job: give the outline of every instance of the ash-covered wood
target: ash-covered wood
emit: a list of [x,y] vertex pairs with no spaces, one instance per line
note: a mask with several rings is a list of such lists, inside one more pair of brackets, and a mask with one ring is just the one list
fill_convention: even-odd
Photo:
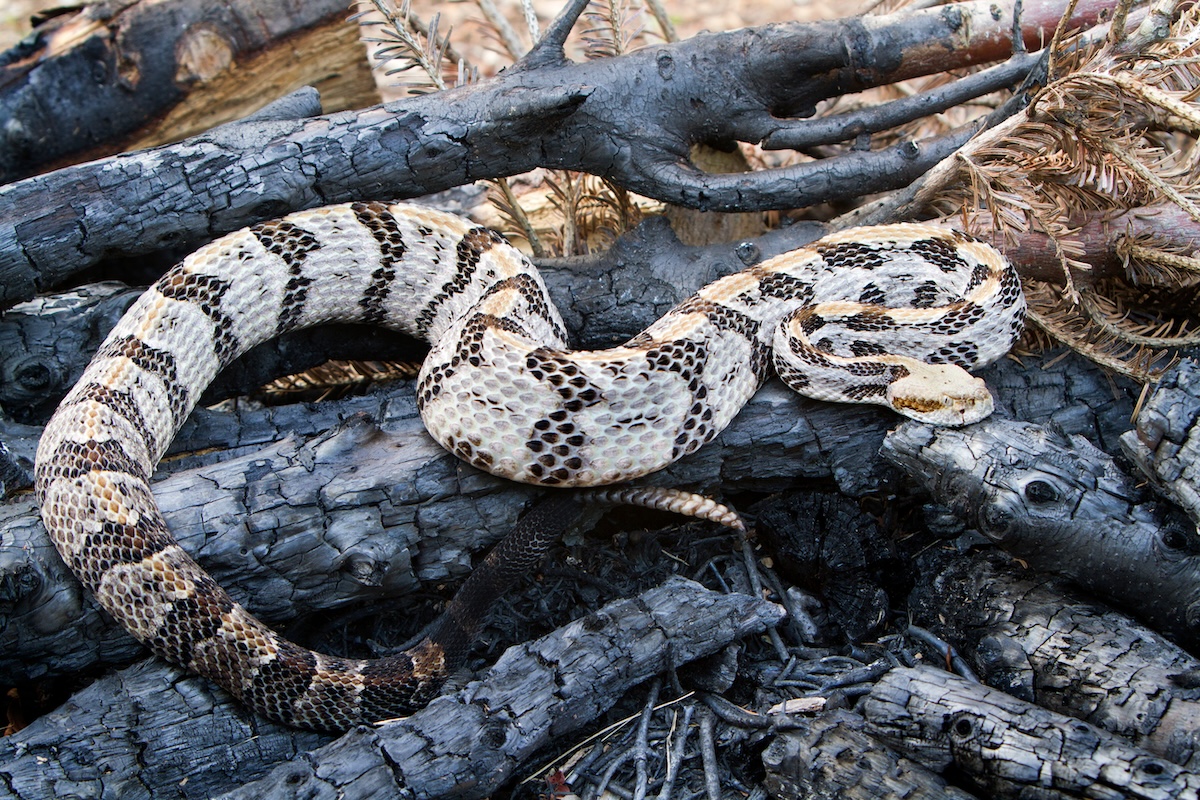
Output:
[[[154,660],[104,678],[18,734],[0,740],[0,773],[13,797],[33,799],[76,792],[85,796],[216,797],[236,784],[250,783],[227,797],[294,797],[336,791],[347,797],[396,796],[407,790],[410,797],[483,797],[505,780],[520,760],[593,720],[632,686],[777,623],[782,613],[778,606],[744,595],[715,593],[680,577],[636,597],[617,601],[538,640],[513,647],[477,681],[441,697],[412,717],[378,727],[362,727],[336,740],[328,735],[292,731],[257,718],[205,682]],[[278,770],[254,781],[275,764]]]
[[989,797],[1092,798],[1099,800],[1116,797],[1179,798],[1200,796],[1200,775],[1133,746],[1114,735],[1079,720],[1041,708],[985,686],[931,667],[892,669],[873,688],[860,707],[870,731],[912,759],[939,771],[950,767],[971,780]]
[[1200,362],[1193,356],[1184,359],[1159,382],[1150,396],[1139,409],[1134,429],[1121,436],[1122,449],[1159,490],[1186,511],[1196,523],[1200,525]]
[[907,421],[888,436],[881,453],[955,513],[999,545],[1036,568],[1061,574],[1092,592],[1108,598],[1176,640],[1193,645],[1200,641],[1200,536],[1194,524],[1170,504],[1158,502],[1118,467],[1113,458],[1081,436],[1067,437],[1062,432],[1030,422],[993,417],[963,429],[939,429]]
[[[40,171],[116,153],[124,149],[144,148],[193,136],[220,123],[242,118],[270,101],[306,85],[320,90],[326,113],[365,106],[379,101],[356,24],[349,22],[344,0],[317,0],[296,4],[267,0],[234,0],[217,4],[192,0],[165,2],[120,0],[91,5],[51,17],[8,54],[0,67],[0,183],[8,183]],[[320,102],[304,116],[321,113]]]
[[763,753],[762,760],[767,773],[765,785],[774,798],[801,797],[816,800],[901,800],[918,797],[942,797],[948,800],[968,800],[976,796],[951,785],[937,773],[887,747],[876,737],[866,731],[867,724],[863,717],[845,710],[837,710],[814,718],[800,720],[795,729],[780,732]]
[[1067,714],[1119,735],[1150,752],[1194,770],[1200,766],[1200,661],[1157,633],[1118,612],[1071,595],[1060,580],[1024,569],[1003,554],[994,551],[970,556],[944,554],[925,560],[909,603],[916,623],[925,626],[955,646],[970,662],[985,682],[1018,698]]

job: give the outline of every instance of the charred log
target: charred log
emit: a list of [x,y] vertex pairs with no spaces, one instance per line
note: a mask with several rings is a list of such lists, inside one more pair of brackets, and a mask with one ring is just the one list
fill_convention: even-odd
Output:
[[[586,347],[606,347],[626,340],[693,292],[717,278],[819,238],[822,226],[802,222],[741,242],[699,247],[682,246],[662,217],[648,219],[599,256],[551,261],[542,265],[542,273],[575,341]],[[24,422],[44,422],[77,379],[108,332],[141,291],[110,282],[86,286],[19,304],[0,318],[0,405],[12,418]],[[298,331],[262,344],[230,366],[200,401],[205,406],[227,397],[252,392],[278,376],[302,371],[332,358],[420,361],[426,346],[390,331],[362,325],[341,325]]]
[[[352,114],[224,128],[176,145],[79,166],[13,184],[2,191],[9,214],[0,218],[0,308],[28,298],[99,260],[185,246],[288,211],[337,201],[413,197],[480,179],[515,174],[543,165],[600,174],[631,190],[683,206],[740,211],[799,206],[903,186],[958,147],[977,125],[916,146],[910,141],[878,151],[850,150],[837,157],[799,166],[746,174],[720,175],[698,171],[687,161],[690,144],[759,141],[805,124],[785,117],[802,116],[828,97],[910,77],[1003,58],[1011,51],[1014,5],[977,2],[882,17],[809,24],[788,24],[703,36],[610,59],[576,64],[564,60],[561,42],[586,3],[574,1],[521,64],[486,83],[410,99]],[[1038,47],[1039,30],[1051,29],[1066,3],[1026,9],[1021,21],[1027,46]],[[1093,23],[1109,4],[1099,0],[1074,5],[1076,23]],[[48,201],[67,192],[75,199],[70,206]]]
[[[171,529],[218,580],[268,621],[278,623],[315,609],[409,591],[421,584],[462,575],[470,568],[471,554],[497,541],[530,496],[530,491],[466,467],[436,445],[422,429],[411,393],[402,388],[329,403],[257,408],[235,404],[221,410],[199,409],[186,424],[160,474],[171,474],[156,490]],[[892,479],[875,455],[895,416],[879,409],[825,404],[798,397],[779,384],[769,384],[715,442],[654,476],[654,484],[703,491],[782,491],[814,480],[831,481],[850,496],[858,496],[890,486]],[[65,569],[43,529],[31,498],[18,496],[2,507],[0,538],[4,541],[0,606],[9,623],[0,636],[0,663],[11,681],[68,673],[96,663],[121,663],[137,646],[108,622]],[[1011,413],[1055,422],[1074,431],[1106,431],[1114,442],[1133,403],[1133,386],[1121,403],[1108,394],[1108,380],[1097,368],[1072,357],[1040,372],[1023,369],[1009,361],[993,366],[986,375]],[[29,465],[40,429],[8,426],[4,435],[12,451]],[[356,414],[366,415],[341,428],[341,420]],[[308,443],[286,437],[317,437]]]
[[327,735],[290,731],[257,718],[205,682],[158,662],[146,662],[95,683],[62,708],[0,742],[0,774],[15,798],[39,798],[73,789],[91,795],[212,797],[278,763],[277,771],[228,797],[291,797],[331,790],[350,798],[409,792],[412,797],[482,797],[496,787],[525,756],[594,719],[632,685],[775,624],[781,613],[777,606],[742,595],[719,595],[685,579],[673,579],[638,597],[611,603],[596,613],[536,641],[511,648],[482,678],[439,698],[417,715],[378,727],[363,727],[334,741]]
[[1036,796],[1042,798],[1191,797],[1200,792],[1200,775],[1126,743],[1118,737],[1078,720],[1030,704],[999,691],[929,667],[896,669],[884,676],[861,705],[869,730],[909,757],[938,771],[950,768],[970,777],[990,797],[1004,798]]
[[[217,5],[189,0],[159,3],[122,0],[51,17],[0,61],[0,183],[7,183],[41,171],[109,155],[124,149],[145,148],[193,136],[220,123],[240,119],[273,100],[307,85],[320,90],[326,113],[370,105],[379,101],[356,24],[347,21],[347,4],[341,0],[322,0],[298,4],[238,0]],[[302,116],[320,114],[319,101]],[[297,53],[316,54],[320,57],[297,57]]]
[[1119,735],[1143,749],[1193,770],[1200,766],[1200,696],[1196,684],[1200,662],[1157,633],[1113,610],[1072,597],[1058,580],[1024,570],[1003,555],[994,551],[969,557],[949,556],[926,559],[909,604],[916,621],[953,643],[988,684],[1021,699],[1079,719]]
[[767,772],[765,785],[775,798],[801,797],[819,800],[842,798],[849,800],[898,800],[916,797],[942,797],[951,800],[969,800],[974,796],[949,784],[937,773],[887,747],[865,730],[866,722],[861,716],[844,710],[836,710],[811,719],[799,720],[797,729],[780,732],[764,752],[762,759]]
[[1037,424],[992,418],[966,429],[936,429],[917,423],[904,423],[886,439],[882,455],[904,470],[937,500],[1002,547],[1038,569],[1054,572],[1130,611],[1177,641],[1193,645],[1200,639],[1200,536],[1193,524],[1174,508],[1154,501],[1104,453],[1081,436],[1070,437]]

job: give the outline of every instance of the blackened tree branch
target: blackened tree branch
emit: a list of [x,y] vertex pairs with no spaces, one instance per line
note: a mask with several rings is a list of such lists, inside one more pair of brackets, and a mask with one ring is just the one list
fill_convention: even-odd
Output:
[[[743,210],[801,206],[905,185],[961,143],[963,132],[922,145],[909,142],[875,153],[855,151],[811,165],[730,176],[701,172],[687,160],[691,145],[762,141],[797,124],[787,118],[810,115],[820,100],[913,77],[1001,59],[1012,51],[1013,4],[979,1],[883,16],[804,24],[794,23],[706,35],[609,59],[574,64],[541,54],[490,81],[356,112],[227,126],[175,145],[115,157],[28,179],[0,190],[0,307],[6,307],[104,259],[182,247],[287,211],[353,199],[412,197],[485,178],[517,174],[539,166],[578,170],[604,176],[629,189],[678,205],[704,209]],[[1049,0],[1023,12],[1026,45],[1036,46],[1037,31],[1053,26],[1067,3]],[[1110,4],[1107,0],[1084,0],[1075,7],[1075,24],[1093,23]]]

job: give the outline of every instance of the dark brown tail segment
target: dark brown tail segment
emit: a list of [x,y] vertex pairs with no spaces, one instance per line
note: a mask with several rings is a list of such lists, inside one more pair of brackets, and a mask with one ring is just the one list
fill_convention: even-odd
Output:
[[583,507],[573,492],[555,492],[534,506],[477,566],[452,599],[429,633],[427,640],[442,648],[449,671],[455,668],[462,662],[479,632],[488,611],[494,606],[495,600],[511,587],[516,580],[528,574],[537,566],[549,549],[581,515]]
[[520,578],[533,570],[556,540],[580,517],[583,507],[572,493],[555,493],[535,506],[493,549],[468,577],[424,638],[412,648],[395,656],[362,663],[358,670],[363,680],[362,692],[357,698],[357,707],[325,708],[307,717],[270,708],[269,698],[245,698],[260,711],[294,725],[334,730],[345,729],[357,723],[383,720],[412,713],[423,707],[436,695],[445,679],[462,664],[496,600]]

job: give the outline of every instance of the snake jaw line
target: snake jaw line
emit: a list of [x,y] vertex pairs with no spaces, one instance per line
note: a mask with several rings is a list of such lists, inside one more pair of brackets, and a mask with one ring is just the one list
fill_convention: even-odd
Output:
[[887,404],[899,413],[916,420],[945,427],[959,427],[975,423],[991,415],[994,409],[994,399],[983,380],[954,365],[931,365],[922,363],[910,368],[910,374],[889,384],[886,396]]

